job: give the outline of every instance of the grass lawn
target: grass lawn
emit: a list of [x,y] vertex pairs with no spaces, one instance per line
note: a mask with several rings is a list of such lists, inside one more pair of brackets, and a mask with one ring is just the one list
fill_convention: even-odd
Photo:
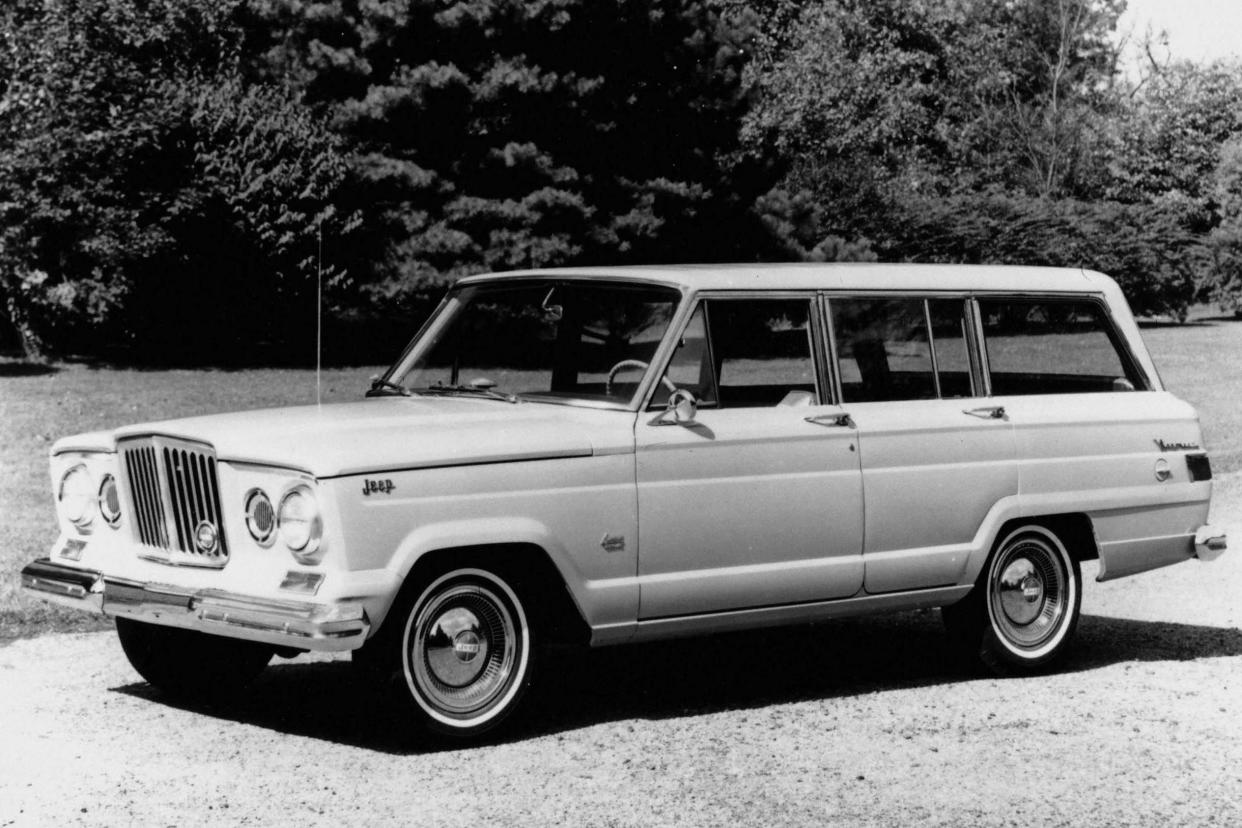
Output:
[[[314,370],[269,369],[247,370],[146,370],[98,369],[76,364],[62,364],[46,374],[23,374],[21,365],[0,362],[0,638],[46,631],[102,628],[110,623],[22,596],[17,573],[26,562],[47,552],[57,533],[47,474],[47,453],[52,441],[61,436],[138,422],[199,414],[315,402]],[[1217,476],[1242,470],[1242,320],[1207,316],[1183,326],[1161,325],[1144,328],[1143,334],[1168,388],[1197,406]],[[341,401],[359,398],[375,368],[331,369],[323,374],[324,401]]]

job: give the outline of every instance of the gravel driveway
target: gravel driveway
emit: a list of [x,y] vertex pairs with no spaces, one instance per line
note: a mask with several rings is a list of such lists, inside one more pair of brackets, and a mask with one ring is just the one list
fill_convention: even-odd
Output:
[[305,656],[273,664],[243,702],[188,708],[171,703],[131,672],[112,633],[43,636],[0,647],[0,824],[340,824],[345,821],[431,825],[586,825],[857,824],[884,825],[1239,824],[1242,820],[1242,613],[1242,475],[1219,479],[1215,521],[1225,523],[1236,548],[1213,564],[1189,563],[1122,581],[1095,585],[1090,565],[1077,647],[1061,674],[1006,681],[972,675],[949,662],[936,611],[835,622],[817,626],[581,653],[544,666],[549,685],[525,727],[500,744],[465,750],[436,750],[397,736],[399,728],[379,715],[342,658]]

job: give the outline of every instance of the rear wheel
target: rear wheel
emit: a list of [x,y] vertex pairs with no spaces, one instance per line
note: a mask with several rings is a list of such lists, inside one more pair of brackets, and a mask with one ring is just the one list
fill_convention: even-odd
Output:
[[209,698],[238,691],[254,680],[270,661],[274,649],[263,644],[211,635],[195,631],[150,624],[118,616],[116,626],[123,650],[134,669],[150,684],[174,695],[199,698]]
[[959,603],[942,609],[942,614],[952,638],[998,673],[1031,672],[1046,668],[1063,656],[1071,641],[1079,618],[1081,598],[1081,575],[1078,565],[1055,534],[1043,526],[1029,525],[1012,532],[997,546],[972,592]]
[[481,568],[460,568],[440,573],[397,600],[382,629],[355,657],[365,676],[377,678],[394,691],[400,704],[413,713],[419,724],[439,735],[467,739],[492,731],[514,713],[533,681],[535,665],[535,632],[531,612],[513,581],[500,572]]

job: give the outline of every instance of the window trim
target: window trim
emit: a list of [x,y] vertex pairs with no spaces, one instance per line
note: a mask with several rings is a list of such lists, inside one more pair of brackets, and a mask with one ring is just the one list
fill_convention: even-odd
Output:
[[[898,403],[917,403],[950,399],[974,399],[980,397],[981,377],[978,373],[977,348],[982,345],[982,339],[975,341],[972,319],[979,317],[973,305],[974,295],[964,292],[940,291],[821,291],[824,317],[827,321],[828,344],[827,349],[833,377],[835,404],[841,406],[863,404],[863,401],[845,402],[841,379],[838,346],[831,304],[835,300],[908,300],[922,302],[923,318],[931,359],[935,397],[897,400],[879,400],[871,402]],[[971,376],[971,394],[967,397],[944,398],[941,386],[934,334],[930,313],[931,300],[948,300],[961,302],[966,329],[966,344]]]
[[[930,359],[936,399],[944,399],[941,385],[935,339],[930,310],[930,299],[925,297],[922,299],[924,322],[927,333]],[[963,302],[962,311],[965,307]]]

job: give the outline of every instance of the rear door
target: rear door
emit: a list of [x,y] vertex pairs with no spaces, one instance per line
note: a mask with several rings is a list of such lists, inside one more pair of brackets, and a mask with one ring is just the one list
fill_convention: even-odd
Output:
[[1012,425],[991,401],[981,397],[981,369],[974,358],[972,309],[966,296],[830,296],[829,301],[841,404],[856,423],[861,452],[865,509],[864,550],[866,591],[873,594],[960,584],[975,536],[989,511],[1000,499],[1018,494],[1018,474]]

